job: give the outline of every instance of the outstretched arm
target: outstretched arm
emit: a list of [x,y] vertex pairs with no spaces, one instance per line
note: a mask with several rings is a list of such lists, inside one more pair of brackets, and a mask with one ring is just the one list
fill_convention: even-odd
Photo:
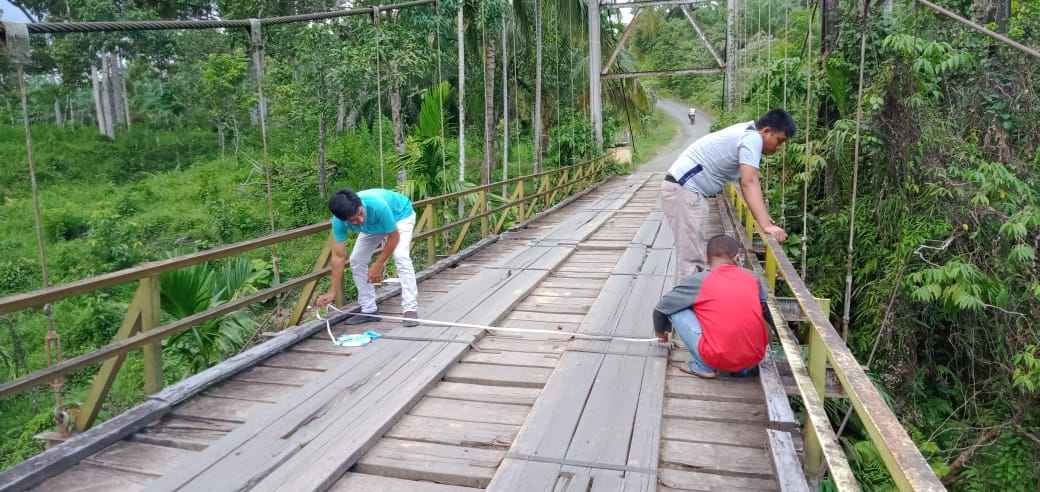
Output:
[[787,236],[786,232],[781,228],[774,224],[769,216],[761,188],[758,169],[753,166],[745,164],[740,164],[740,182],[741,192],[751,211],[753,216],[758,224],[766,233],[770,234],[779,241],[784,241]]
[[338,242],[333,243],[331,260],[330,287],[328,291],[317,298],[315,304],[319,307],[324,307],[342,295],[342,283],[343,275],[347,262],[346,246],[345,242]]

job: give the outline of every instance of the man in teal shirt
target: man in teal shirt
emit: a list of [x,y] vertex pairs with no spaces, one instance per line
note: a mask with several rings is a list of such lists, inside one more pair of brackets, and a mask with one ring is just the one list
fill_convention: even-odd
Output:
[[[386,262],[393,254],[401,286],[403,318],[412,318],[402,322],[406,326],[417,326],[417,286],[414,268],[410,255],[411,240],[415,223],[415,215],[410,199],[402,194],[386,189],[374,189],[364,190],[356,193],[349,189],[342,189],[334,194],[328,203],[332,213],[331,226],[335,243],[332,250],[331,267],[331,284],[328,292],[318,297],[316,304],[323,307],[342,294],[342,276],[347,263],[346,242],[349,233],[358,233],[349,260],[357,291],[362,314],[377,312],[376,297],[373,284],[381,282]],[[345,321],[349,326],[375,321],[379,318],[356,315]],[[381,243],[384,249],[373,263],[372,256]]]

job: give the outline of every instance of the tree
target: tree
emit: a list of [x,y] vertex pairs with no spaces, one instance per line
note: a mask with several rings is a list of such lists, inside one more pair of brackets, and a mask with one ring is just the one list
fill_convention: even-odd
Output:
[[225,150],[226,129],[231,129],[234,140],[235,153],[240,149],[239,115],[255,103],[255,97],[248,87],[249,79],[249,67],[244,51],[238,50],[230,54],[212,53],[199,66],[200,75],[199,96],[209,113],[218,133],[218,139],[222,155]]

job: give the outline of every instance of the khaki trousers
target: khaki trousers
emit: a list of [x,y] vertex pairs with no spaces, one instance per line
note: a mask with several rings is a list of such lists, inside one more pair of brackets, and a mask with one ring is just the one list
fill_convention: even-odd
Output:
[[698,193],[684,188],[675,183],[667,182],[662,183],[661,194],[661,204],[667,225],[671,228],[675,241],[674,245],[678,262],[675,281],[702,270],[707,270],[705,255],[707,239],[706,235],[710,214],[709,199]]

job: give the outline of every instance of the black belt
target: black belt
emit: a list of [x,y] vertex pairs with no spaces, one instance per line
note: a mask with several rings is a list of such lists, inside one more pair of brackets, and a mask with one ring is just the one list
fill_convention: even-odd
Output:
[[677,180],[669,174],[667,172],[664,178],[666,182],[674,183],[680,186],[684,186],[687,181],[697,174],[703,171],[703,167],[699,164],[697,164],[683,175],[680,179]]

